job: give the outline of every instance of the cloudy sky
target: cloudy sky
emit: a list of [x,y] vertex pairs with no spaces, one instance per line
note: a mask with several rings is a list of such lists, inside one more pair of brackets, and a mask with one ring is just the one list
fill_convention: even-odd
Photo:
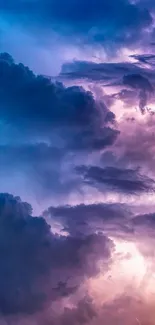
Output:
[[155,325],[155,159],[155,4],[153,0],[0,0],[0,325]]

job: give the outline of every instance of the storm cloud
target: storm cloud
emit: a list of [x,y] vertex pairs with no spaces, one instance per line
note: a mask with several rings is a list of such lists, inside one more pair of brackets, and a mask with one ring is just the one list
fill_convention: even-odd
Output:
[[154,146],[155,134],[154,130],[155,116],[155,63],[154,42],[155,30],[154,26],[155,6],[153,1],[107,0],[71,0],[31,0],[27,1],[15,0],[1,0],[0,5],[1,14],[0,23],[0,114],[0,308],[0,325],[100,325],[154,325],[155,269],[154,257],[155,237],[155,152]]
[[115,167],[109,167],[103,168],[96,166],[80,166],[76,168],[76,169],[79,174],[80,172],[82,176],[84,181],[85,182],[92,186],[99,186],[100,190],[106,190],[106,186],[110,188],[109,189],[118,191],[130,194],[137,194],[143,192],[154,192],[155,190],[155,181],[146,176],[141,174],[138,170],[130,169],[123,169]]
[[[42,217],[31,217],[31,206],[21,201],[19,197],[14,197],[9,194],[0,193],[0,223],[1,227],[0,246],[0,257],[1,261],[0,280],[0,311],[2,314],[33,313],[48,304],[64,295],[70,295],[76,290],[80,284],[79,279],[85,276],[91,276],[98,271],[97,262],[100,258],[107,260],[110,258],[110,252],[113,246],[111,241],[103,235],[99,234],[88,235],[83,238],[66,237],[54,235],[49,226]],[[59,280],[64,281],[64,289],[59,288]],[[68,284],[66,281],[71,277],[71,287],[67,288]]]
[[[50,79],[42,76],[37,76],[30,70],[22,64],[15,64],[12,57],[6,53],[2,53],[0,57],[0,66],[1,74],[0,78],[1,98],[1,111],[0,116],[5,122],[18,127],[22,126],[22,132],[27,129],[29,134],[44,138],[45,135],[49,140],[50,133],[53,137],[53,128],[58,133],[59,137],[64,138],[65,132],[67,137],[71,136],[71,132],[73,136],[84,131],[91,132],[94,136],[96,127],[102,131],[104,121],[100,121],[101,114],[100,109],[105,113],[105,123],[110,121],[110,120],[106,119],[109,112],[108,108],[102,103],[99,104],[94,98],[92,93],[78,86],[65,87],[63,84],[58,82],[52,83]],[[111,120],[112,122],[115,115],[111,115]]]
[[129,208],[129,207],[123,204],[113,204],[96,203],[87,205],[83,204],[74,206],[66,205],[65,206],[49,207],[43,214],[48,221],[51,225],[55,225],[55,230],[58,231],[65,232],[74,236],[83,236],[83,234],[92,234],[97,231],[100,232],[104,231],[108,229],[109,231],[113,229],[118,230],[129,231],[128,224],[128,220],[132,217],[132,213]]
[[[31,186],[32,192],[35,192],[38,198],[49,197],[52,193],[55,195],[67,196],[72,192],[80,190],[74,170],[75,165],[80,156],[81,151],[83,156],[96,151],[103,150],[114,143],[119,133],[115,125],[115,116],[104,103],[95,99],[92,93],[78,86],[65,87],[62,83],[58,82],[54,83],[46,77],[36,75],[27,67],[22,64],[16,64],[11,56],[7,53],[0,54],[0,89],[1,93],[0,100],[1,110],[0,114],[1,124],[1,134],[0,157],[1,177],[6,179],[10,172],[19,180],[19,170],[28,187]],[[78,156],[73,160],[74,153],[78,153]]]
[[6,2],[2,1],[1,6],[1,10],[6,20],[11,14],[11,20],[18,23],[22,26],[29,22],[29,31],[33,30],[33,27],[41,28],[45,30],[50,28],[61,35],[76,41],[80,40],[80,42],[101,44],[106,46],[107,45],[114,42],[122,44],[125,42],[129,44],[138,39],[144,29],[152,24],[152,18],[151,14],[147,8],[143,8],[137,3],[132,3],[127,0],[120,0],[116,2],[112,0],[108,3],[100,0],[89,2],[75,1],[73,2],[69,0],[66,1],[60,5],[59,1],[52,0],[42,1],[43,0],[36,1],[23,2],[19,1]]

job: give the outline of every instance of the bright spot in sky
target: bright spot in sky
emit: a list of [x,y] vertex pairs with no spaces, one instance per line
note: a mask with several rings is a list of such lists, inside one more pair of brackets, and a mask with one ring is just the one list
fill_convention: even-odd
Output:
[[147,272],[147,264],[145,259],[136,246],[135,242],[132,242],[111,238],[116,246],[112,255],[111,264],[107,272],[104,263],[101,267],[99,275],[89,281],[89,287],[90,293],[95,299],[97,303],[101,304],[107,301],[107,302],[122,294],[125,292],[131,293],[129,292],[135,290],[141,292],[143,291],[143,280],[146,276]]
[[131,242],[124,241],[114,240],[115,246],[115,254],[114,252],[115,257],[114,260],[115,260],[114,264],[116,264],[116,268],[118,268],[118,272],[124,276],[128,278],[133,278],[138,280],[138,282],[142,280],[146,272],[146,265],[144,257],[141,254],[138,250],[135,243]]

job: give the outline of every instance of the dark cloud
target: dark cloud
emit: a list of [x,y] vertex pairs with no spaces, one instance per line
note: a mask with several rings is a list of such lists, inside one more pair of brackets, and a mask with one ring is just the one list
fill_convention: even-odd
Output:
[[152,86],[148,79],[147,79],[141,75],[137,74],[131,74],[129,75],[125,75],[123,79],[123,84],[132,87],[130,88],[140,89],[144,91],[152,92],[153,90]]
[[[150,54],[149,56],[141,55],[135,55],[132,57],[136,59],[142,61],[149,60],[151,67],[151,69],[145,66],[136,63],[130,62],[104,63],[99,63],[83,61],[76,61],[69,63],[63,65],[62,70],[59,76],[60,80],[67,79],[85,80],[88,82],[96,82],[102,86],[106,91],[106,87],[114,87],[120,89],[115,93],[110,95],[109,98],[113,100],[121,99],[128,107],[139,104],[138,105],[142,113],[144,113],[148,102],[150,99],[154,98],[154,90],[155,82],[153,70],[153,61],[151,64],[151,60],[155,56]],[[106,101],[106,97],[102,95],[102,99]],[[110,103],[113,104],[113,102]]]
[[74,61],[72,62],[64,63],[62,67],[61,72],[59,77],[64,78],[62,77],[68,78],[66,77],[73,79],[81,79],[83,78],[94,81],[100,81],[104,82],[104,85],[106,85],[113,82],[114,84],[117,80],[117,83],[121,83],[121,79],[124,75],[129,73],[133,74],[137,74],[143,72],[141,71],[145,72],[145,69],[133,63],[127,62],[117,62],[111,63],[107,62],[97,63],[89,61]]
[[[0,309],[1,313],[31,312],[40,307],[46,296],[46,286],[43,287],[43,282],[46,277],[48,278],[51,263],[49,258],[50,248],[50,230],[45,221],[41,218],[32,218],[29,214],[29,207],[27,210],[27,205],[21,202],[20,199],[8,194],[0,194],[0,216],[1,232],[0,241],[1,251],[0,256],[1,262],[0,281],[1,285],[0,296]],[[40,280],[40,288],[38,285]]]
[[144,192],[154,192],[155,188],[155,181],[152,179],[144,175],[140,174],[139,170],[133,169],[129,169],[114,167],[107,167],[103,168],[98,166],[80,166],[76,168],[77,172],[82,175],[82,178],[85,183],[96,187],[103,192],[106,191],[108,187],[111,190],[120,192],[126,194],[136,194]]
[[[79,83],[85,81],[88,85],[91,84],[89,88],[90,88],[97,98],[101,98],[107,105],[113,109],[113,105],[117,103],[117,100],[121,100],[122,104],[124,104],[124,108],[128,108],[139,107],[140,112],[143,114],[149,114],[153,115],[154,113],[152,109],[148,105],[155,101],[154,100],[155,79],[154,76],[154,65],[153,61],[154,55],[144,55],[146,54],[140,55],[137,54],[132,56],[135,60],[135,62],[129,62],[99,63],[83,61],[74,61],[63,65],[62,70],[60,74],[58,79],[62,80],[75,79]],[[148,59],[150,66],[141,63]],[[136,62],[136,59],[142,61],[140,62]],[[97,89],[100,87],[100,94]],[[98,85],[95,87],[94,82]],[[108,95],[109,89],[110,93]]]
[[[119,131],[115,129],[113,129],[109,127],[105,127],[98,130],[96,130],[96,133],[95,138],[92,131],[87,131],[74,137],[69,146],[75,150],[85,150],[89,151],[93,150],[96,151],[101,150],[107,147],[112,145],[115,141],[116,140],[118,135],[119,135]],[[108,115],[106,117],[108,120]],[[76,146],[75,148],[75,144],[76,142]],[[110,118],[112,117],[110,116],[109,116]]]
[[[41,76],[37,76],[25,66],[21,64],[16,64],[11,56],[7,53],[0,54],[0,108],[1,106],[0,115],[1,125],[0,134],[1,139],[0,150],[0,167],[1,179],[5,182],[9,174],[17,180],[16,187],[20,186],[19,177],[25,182],[25,186],[31,187],[31,190],[37,198],[42,199],[51,195],[58,196],[69,195],[73,191],[79,192],[79,185],[76,179],[74,167],[82,155],[99,151],[104,149],[114,143],[120,132],[116,130],[115,121],[115,116],[102,101],[96,100],[91,92],[77,86],[67,87],[58,82],[54,83],[48,78]],[[77,157],[72,158],[75,152]],[[12,192],[12,187],[8,189]],[[5,187],[4,191],[9,190]]]
[[123,84],[128,86],[134,89],[140,90],[139,91],[139,107],[142,113],[144,113],[147,104],[148,96],[153,92],[153,88],[151,84],[148,79],[142,76],[143,75],[135,74],[132,74],[124,76],[123,80]]
[[138,54],[134,55],[130,55],[130,57],[135,59],[141,63],[148,64],[152,66],[155,64],[155,55],[153,54]]
[[133,217],[133,222],[134,226],[138,226],[149,227],[154,228],[155,226],[155,213],[151,213],[149,214],[139,215],[134,218]]
[[[21,202],[20,197],[14,197],[9,194],[0,194],[0,258],[1,262],[0,277],[0,311],[2,314],[33,313],[43,307],[47,304],[51,304],[53,300],[60,298],[65,295],[71,295],[78,288],[75,284],[80,285],[79,278],[86,276],[91,276],[98,271],[97,262],[100,258],[108,260],[110,256],[110,251],[113,246],[111,241],[101,234],[97,235],[94,234],[80,238],[57,236],[52,233],[49,226],[42,217],[31,217],[31,207],[26,203]],[[71,285],[66,282],[68,278],[71,278]]]
[[[60,75],[53,78],[35,74],[27,67],[22,64],[17,64],[8,53],[0,53],[0,170],[1,188],[11,186],[15,192],[23,193],[17,178],[22,178],[25,197],[33,192],[40,201],[47,199],[49,208],[42,213],[42,217],[33,216],[32,206],[17,197],[4,193],[0,194],[0,319],[4,318],[4,324],[72,325],[91,324],[121,325],[154,324],[154,303],[141,299],[145,294],[144,286],[147,277],[152,279],[152,269],[147,272],[140,288],[139,283],[143,270],[138,269],[139,253],[145,258],[146,266],[149,259],[153,266],[154,250],[154,236],[155,214],[152,206],[145,207],[143,212],[143,204],[153,205],[152,198],[155,190],[154,171],[154,113],[139,117],[127,109],[122,118],[122,106],[132,108],[138,105],[142,112],[146,106],[154,102],[154,89],[155,85],[154,64],[155,55],[151,53],[149,46],[146,54],[130,54],[130,62],[124,62],[126,50],[138,48],[143,53],[144,46],[152,41],[155,34],[153,24],[155,7],[153,1],[105,0],[68,0],[64,1],[54,0],[0,0],[1,15],[0,32],[5,34],[7,44],[7,30],[12,43],[12,29],[16,31],[15,40],[20,32],[24,45],[19,47],[23,53],[32,36],[35,50],[43,67],[46,60],[46,48],[51,54],[54,41],[56,54],[60,42],[60,48],[71,58],[79,47],[84,44],[82,58],[91,57],[92,50],[106,57],[107,62],[98,63],[77,60],[63,64]],[[132,205],[108,202],[119,197],[121,202],[132,198]],[[123,58],[121,62],[110,63],[110,57],[117,57],[119,51]],[[47,62],[47,72],[52,64],[57,65],[56,61]],[[65,62],[66,54],[57,53],[59,61],[61,56]],[[127,269],[132,264],[131,280]],[[149,299],[150,282],[148,282],[147,293]],[[119,118],[112,112],[110,108],[114,109]],[[29,39],[24,42],[26,33]],[[138,199],[143,203],[140,207]],[[74,79],[76,86],[72,86]]]
[[21,2],[20,0],[8,1],[2,1],[0,7],[5,18],[24,26],[29,22],[29,30],[37,33],[35,26],[43,29],[50,28],[54,30],[59,34],[68,38],[75,42],[96,43],[106,45],[110,43],[113,46],[117,46],[117,43],[121,43],[125,42],[129,44],[139,39],[142,32],[145,28],[150,26],[152,22],[152,18],[150,13],[147,9],[143,8],[137,3],[132,3],[127,0],[120,0],[116,2],[113,0],[108,1],[94,0],[90,2],[86,1],[84,2],[75,0],[73,1],[68,0],[63,3],[55,0],[49,1],[50,0],[28,1]]
[[[107,107],[102,103],[98,103],[94,98],[91,92],[85,91],[82,87],[72,86],[67,88],[62,84],[58,82],[52,84],[51,80],[42,76],[36,76],[28,68],[21,64],[15,64],[9,54],[3,53],[0,57],[0,71],[1,69],[0,84],[1,96],[0,103],[1,107],[0,118],[7,123],[21,130],[21,137],[23,137],[25,133],[27,137],[33,139],[37,137],[44,139],[45,138],[62,147],[66,147],[66,142],[83,134],[83,138],[87,137],[88,147],[95,142],[96,132],[96,128],[101,133],[100,138],[102,135],[102,127],[104,133],[104,126],[108,125],[109,122],[113,123],[115,118],[114,114],[110,113]],[[114,140],[116,132],[111,130],[111,136]],[[100,120],[104,114],[104,120]],[[72,145],[76,148],[76,142]],[[80,147],[78,143],[77,142],[77,147]],[[90,140],[88,139],[90,135]]]
[[86,92],[83,88],[74,86],[72,87],[66,88],[60,83],[52,83],[49,79],[42,76],[35,76],[28,68],[21,64],[17,64],[13,63],[9,55],[3,53],[0,58],[0,65],[1,75],[0,79],[1,97],[1,118],[5,118],[9,121],[16,123],[28,124],[34,128],[39,127],[43,128],[48,127],[48,129],[52,127],[65,126],[71,124],[71,126],[85,125],[90,123],[92,116],[97,115],[94,98],[90,92]]
[[122,204],[111,204],[98,203],[86,205],[82,204],[74,206],[65,205],[67,206],[50,207],[44,213],[45,218],[47,218],[51,224],[59,225],[59,231],[65,231],[74,236],[79,236],[79,235],[83,236],[83,234],[90,234],[96,231],[101,232],[99,231],[104,231],[108,229],[121,229],[125,232],[129,228],[124,228],[128,226],[128,219],[133,214],[129,211],[128,207]]

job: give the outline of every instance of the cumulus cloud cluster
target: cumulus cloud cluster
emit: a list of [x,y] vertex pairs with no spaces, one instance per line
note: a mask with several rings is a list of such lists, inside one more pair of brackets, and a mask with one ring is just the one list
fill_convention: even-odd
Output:
[[[21,201],[19,197],[13,197],[11,194],[0,194],[0,225],[1,223],[0,254],[1,263],[0,280],[1,285],[0,294],[0,310],[2,314],[33,313],[56,299],[72,294],[77,290],[80,284],[79,279],[82,283],[82,278],[91,276],[97,272],[97,261],[101,258],[107,261],[110,257],[110,251],[112,247],[111,241],[103,235],[99,234],[91,234],[83,238],[77,237],[57,235],[52,233],[52,230],[43,218],[39,217],[32,217],[31,212],[31,206]],[[68,281],[71,277],[71,286],[68,287]]]
[[[151,237],[154,241],[154,214],[134,215],[127,206],[119,204],[101,204],[50,207],[42,213],[42,217],[32,217],[32,208],[27,202],[22,202],[20,198],[6,193],[0,193],[0,223],[1,227],[0,248],[1,269],[0,274],[0,319],[2,324],[26,323],[51,324],[70,324],[74,321],[78,324],[96,324],[101,321],[111,325],[115,324],[116,320],[121,324],[125,321],[129,324],[136,324],[137,320],[154,325],[154,310],[152,305],[151,294],[147,289],[148,277],[152,275],[154,264],[149,265],[142,283],[139,283],[142,287],[134,287],[134,278],[126,276],[126,272],[122,278],[114,263],[118,263],[120,270],[124,261],[133,267],[133,275],[141,278],[141,269],[139,275],[135,272],[134,256],[131,247],[136,241],[139,252],[135,250],[136,258],[138,258],[139,267],[143,267],[142,258],[152,262],[153,253]],[[130,252],[123,251],[117,252],[117,244],[120,240],[129,244]],[[149,230],[150,239],[146,238]],[[145,237],[145,247],[142,245]],[[145,300],[145,293],[149,300]]]
[[[154,25],[155,6],[153,1],[131,1],[127,0],[93,1],[69,1],[42,0],[34,1],[0,1],[1,16],[0,23],[0,47],[6,51],[0,54],[0,229],[0,325],[83,325],[117,325],[155,325],[154,301],[155,271],[154,259],[155,211],[154,201],[155,195],[155,175],[154,124],[155,120]],[[58,64],[57,58],[63,57],[61,71],[55,78],[50,76],[50,69]],[[32,71],[43,71],[48,60],[48,76],[38,74]],[[19,48],[16,41],[19,34],[23,40],[23,49]],[[54,45],[55,59],[46,60]],[[11,55],[15,52],[15,60]]]
[[[131,56],[135,59],[135,62],[129,62],[99,63],[83,61],[76,61],[63,64],[59,79],[70,79],[79,80],[80,83],[83,78],[87,83],[95,82],[105,87],[105,89],[109,88],[113,88],[109,97],[111,97],[111,104],[113,103],[112,99],[119,99],[123,101],[126,105],[130,107],[137,104],[137,101],[141,112],[144,113],[147,105],[154,97],[154,82],[155,84],[153,69],[152,69],[154,65],[153,61],[154,55],[146,55],[144,54],[140,55],[135,55]],[[146,66],[144,66],[140,63],[146,63]],[[149,63],[149,67],[148,68],[147,63]],[[137,63],[138,60],[140,64]]]
[[[19,168],[30,176],[30,180],[38,181],[41,193],[43,189],[55,189],[59,187],[58,192],[62,192],[66,191],[66,181],[69,192],[73,187],[76,180],[60,181],[65,176],[61,175],[61,171],[68,170],[68,165],[64,162],[76,152],[81,151],[85,154],[89,152],[101,150],[110,145],[115,141],[119,132],[114,126],[115,116],[103,103],[98,102],[90,91],[86,91],[81,87],[77,86],[65,87],[62,83],[58,82],[53,83],[48,78],[41,76],[37,76],[30,70],[22,64],[16,64],[11,56],[5,52],[0,55],[0,68],[1,72],[0,79],[1,96],[0,100],[1,110],[0,114],[1,122],[1,169],[10,170],[10,159],[12,162],[12,173],[18,172]],[[100,118],[104,115],[104,120]]]

